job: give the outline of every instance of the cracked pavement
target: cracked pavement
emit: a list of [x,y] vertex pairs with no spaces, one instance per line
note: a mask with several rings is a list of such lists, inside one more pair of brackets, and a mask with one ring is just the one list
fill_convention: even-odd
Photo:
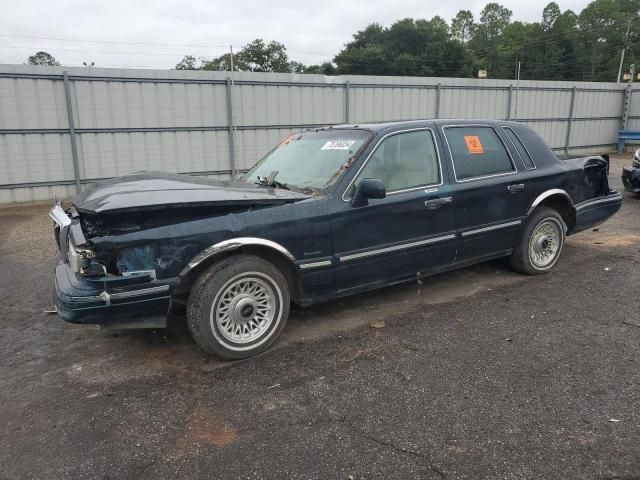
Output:
[[[43,312],[51,307],[51,268],[54,249],[44,205],[0,208],[0,306],[0,479],[145,479],[178,478],[237,479],[362,479],[419,478],[430,479],[563,478],[640,479],[640,328],[623,322],[640,322],[637,285],[640,262],[640,198],[625,194],[622,212],[598,229],[570,237],[557,270],[547,276],[525,277],[511,272],[502,260],[425,279],[423,285],[406,284],[302,310],[295,309],[282,339],[269,351],[255,358],[230,364],[199,352],[179,317],[167,331],[109,332],[65,323]],[[616,159],[611,168],[611,183],[620,188],[619,172],[626,159]],[[373,320],[385,320],[385,328],[373,329],[367,325]]]

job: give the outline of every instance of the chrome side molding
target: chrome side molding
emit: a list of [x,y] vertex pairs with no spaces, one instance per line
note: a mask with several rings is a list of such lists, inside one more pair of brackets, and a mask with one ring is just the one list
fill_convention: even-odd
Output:
[[299,269],[303,270],[326,267],[332,265],[332,261],[330,260],[322,260],[324,261],[320,261],[305,263],[299,264]]
[[111,305],[111,300],[126,299],[141,296],[169,291],[170,287],[169,285],[162,285],[158,286],[128,291],[112,293],[109,293],[105,290],[98,295],[88,296],[74,296],[69,298],[77,302],[88,302],[86,303],[101,301],[105,303],[105,305]]
[[394,251],[402,250],[414,247],[436,243],[448,240],[454,240],[457,236],[454,234],[446,235],[427,239],[383,248],[356,253],[352,254],[340,255],[339,260],[343,262],[371,256]]
[[491,231],[518,225],[522,223],[521,219],[516,220],[489,226],[475,229],[471,230],[463,231],[461,234],[462,237],[470,236],[476,234]]

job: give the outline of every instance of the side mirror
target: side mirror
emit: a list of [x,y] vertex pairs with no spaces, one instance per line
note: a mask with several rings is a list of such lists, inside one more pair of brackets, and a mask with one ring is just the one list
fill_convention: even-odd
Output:
[[380,179],[370,178],[365,178],[358,181],[351,203],[351,207],[359,207],[368,205],[368,199],[382,199],[386,197],[386,192],[384,183]]

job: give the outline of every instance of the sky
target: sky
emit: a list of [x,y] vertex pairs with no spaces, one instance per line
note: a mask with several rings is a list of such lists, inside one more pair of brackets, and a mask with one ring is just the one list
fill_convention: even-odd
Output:
[[[171,68],[185,55],[212,58],[228,52],[231,44],[235,51],[254,39],[275,40],[286,45],[290,59],[307,64],[315,64],[331,59],[355,33],[374,21],[386,26],[402,18],[430,18],[438,14],[449,22],[461,8],[471,10],[476,19],[487,1],[441,0],[403,0],[399,2],[376,0],[330,0],[307,2],[256,0],[190,0],[174,1],[162,0],[146,1],[124,0],[0,0],[0,63],[23,64],[35,51],[46,50],[64,65],[73,66],[94,62],[96,67]],[[539,21],[544,7],[551,0],[503,0],[498,2],[514,11],[513,20]],[[556,0],[562,10],[569,9],[578,12],[588,4],[588,0]]]

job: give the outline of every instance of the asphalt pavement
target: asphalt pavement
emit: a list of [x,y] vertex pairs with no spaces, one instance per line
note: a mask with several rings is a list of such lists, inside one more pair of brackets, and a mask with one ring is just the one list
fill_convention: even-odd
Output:
[[[484,479],[640,479],[640,198],[625,194],[623,207],[617,216],[597,229],[570,237],[555,272],[532,278],[511,272],[505,261],[496,261],[414,282],[302,310],[295,309],[281,340],[269,352],[242,362],[225,362],[200,352],[179,317],[168,330],[113,332],[68,324],[50,314],[54,247],[46,205],[11,206],[0,211],[0,479],[286,479]],[[620,188],[619,172],[626,159],[613,160],[611,182]]]

